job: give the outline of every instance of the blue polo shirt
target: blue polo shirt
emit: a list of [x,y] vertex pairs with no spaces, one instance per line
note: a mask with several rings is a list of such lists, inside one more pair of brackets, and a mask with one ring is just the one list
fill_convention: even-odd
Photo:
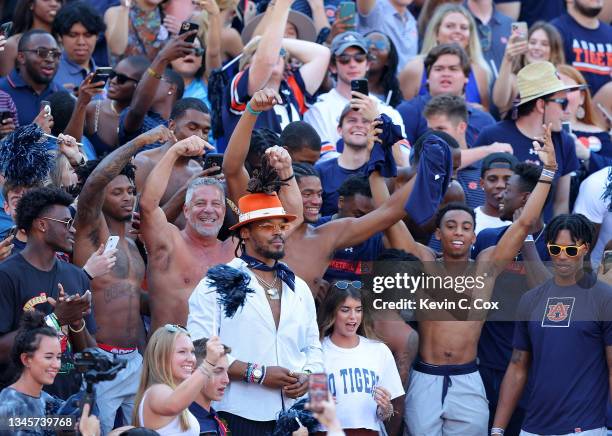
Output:
[[44,100],[48,100],[51,94],[63,89],[53,80],[39,96],[23,79],[17,70],[13,69],[9,75],[0,79],[0,90],[4,91],[10,95],[18,109],[18,118],[20,127],[32,123],[40,111],[40,103]]
[[[81,83],[86,77],[90,71],[94,71],[97,67],[92,57],[91,62],[91,67],[89,70],[73,62],[67,57],[65,52],[63,52],[60,61],[54,80],[57,84],[63,87],[67,85],[72,85],[75,87],[79,87]],[[98,99],[103,98],[99,95],[95,97]]]
[[609,376],[606,358],[606,348],[612,345],[612,287],[589,276],[583,283],[570,286],[557,286],[552,279],[526,293],[520,300],[513,344],[514,349],[531,352],[531,364],[529,370],[532,388],[522,429],[528,432],[538,434],[566,434],[606,427],[606,411],[609,401]]
[[200,435],[206,435],[225,436],[227,433],[225,429],[221,429],[219,425],[219,419],[216,411],[211,406],[209,411],[208,411],[194,401],[189,407],[189,411],[193,414],[198,421],[200,426]]
[[[426,105],[432,97],[428,94],[420,95],[410,100],[402,102],[396,109],[400,114],[403,120],[407,140],[413,145],[419,137],[427,131],[427,122],[422,113]],[[474,107],[468,105],[468,126],[466,132],[466,141],[469,147],[474,145],[481,130],[488,126],[495,124],[495,119],[488,113]]]
[[[483,24],[478,17],[472,14],[477,26],[477,31],[481,44],[483,55],[494,75],[496,79],[503,59],[508,39],[511,33],[511,27],[512,19],[498,11],[494,8],[491,18],[487,24]],[[467,1],[463,4],[467,9]]]

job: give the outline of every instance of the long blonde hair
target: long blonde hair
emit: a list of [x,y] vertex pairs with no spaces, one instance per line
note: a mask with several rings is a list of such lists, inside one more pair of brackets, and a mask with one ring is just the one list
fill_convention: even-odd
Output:
[[[140,427],[139,407],[144,398],[145,391],[154,384],[164,384],[170,386],[173,390],[177,386],[174,380],[172,372],[172,359],[175,347],[177,337],[181,334],[186,334],[180,330],[172,331],[160,326],[153,334],[150,338],[144,354],[140,383],[135,399],[132,421],[133,426]],[[187,409],[184,409],[179,416],[180,427],[184,432],[190,428],[187,412]]]
[[460,13],[468,20],[469,26],[469,37],[468,44],[465,50],[470,59],[471,63],[479,65],[487,74],[489,81],[491,73],[490,69],[484,58],[475,22],[468,10],[460,4],[446,3],[437,8],[432,18],[427,26],[423,40],[421,55],[426,56],[432,48],[438,45],[437,38],[438,33],[443,20],[449,13]]

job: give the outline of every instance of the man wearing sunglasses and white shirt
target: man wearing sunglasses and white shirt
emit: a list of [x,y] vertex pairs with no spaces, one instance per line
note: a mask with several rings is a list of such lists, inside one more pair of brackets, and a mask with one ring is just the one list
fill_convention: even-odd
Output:
[[594,243],[594,225],[582,214],[564,214],[554,218],[546,228],[545,233],[548,251],[552,261],[552,278],[526,293],[519,302],[513,345],[513,354],[502,384],[497,410],[491,431],[491,436],[503,436],[505,427],[529,378],[532,389],[520,436],[549,435],[606,436],[606,407],[610,401],[609,392],[611,386],[612,358],[612,287],[596,279],[595,275],[584,269],[584,261]]
[[[321,138],[321,155],[330,152],[335,153],[327,154],[327,158],[339,156],[336,150],[336,144],[340,138],[338,127],[343,110],[353,97],[351,93],[351,80],[365,79],[370,65],[370,60],[368,52],[368,45],[364,37],[357,32],[347,31],[336,36],[332,42],[331,49],[332,55],[329,68],[332,74],[336,76],[335,87],[327,93],[320,95],[318,100],[304,115],[304,120],[313,126]],[[404,126],[402,118],[396,110],[371,95],[369,97],[377,100],[379,112],[388,115],[392,120],[394,124],[399,125],[404,133]]]
[[514,156],[520,161],[541,165],[541,161],[532,146],[532,141],[543,133],[542,125],[552,123],[552,137],[559,169],[555,176],[552,191],[552,204],[547,204],[544,210],[545,223],[558,214],[569,213],[570,175],[580,166],[576,156],[574,142],[571,136],[561,130],[561,121],[564,117],[568,105],[567,92],[575,87],[564,85],[559,77],[554,66],[548,62],[537,62],[526,66],[517,74],[517,82],[519,93],[519,100],[513,111],[514,119],[502,121],[481,131],[474,146],[488,145],[500,139],[512,145]]

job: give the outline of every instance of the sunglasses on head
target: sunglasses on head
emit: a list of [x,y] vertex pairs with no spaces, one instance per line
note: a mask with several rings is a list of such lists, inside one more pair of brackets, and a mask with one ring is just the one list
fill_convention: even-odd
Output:
[[185,327],[179,324],[165,324],[164,327],[166,331],[173,333],[183,333],[190,337],[190,334]]
[[390,50],[390,45],[388,41],[383,39],[367,39],[366,42],[367,42],[367,46],[371,49],[375,49],[379,51],[386,51]]
[[362,287],[362,282],[360,281],[347,281],[341,280],[334,283],[334,286],[338,288],[338,289],[345,290],[350,286],[356,289],[361,289]]
[[138,82],[138,80],[130,77],[121,73],[117,73],[114,70],[110,72],[109,76],[109,80],[116,78],[117,83],[121,85],[125,84],[128,81]]
[[545,102],[554,102],[560,104],[563,111],[564,110],[565,111],[568,105],[569,101],[567,98],[548,98],[550,99],[546,99]]
[[585,244],[581,244],[580,246],[572,245],[567,245],[547,244],[548,251],[551,256],[559,256],[562,251],[569,257],[576,257],[581,249]]
[[357,63],[361,63],[365,62],[368,58],[367,54],[363,53],[356,53],[354,54],[343,54],[336,56],[336,59],[340,64],[345,65],[350,63],[351,59],[354,59]]

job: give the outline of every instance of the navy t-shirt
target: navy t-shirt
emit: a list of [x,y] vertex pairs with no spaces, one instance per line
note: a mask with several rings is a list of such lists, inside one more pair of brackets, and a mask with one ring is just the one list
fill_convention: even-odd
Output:
[[559,31],[563,38],[566,62],[581,72],[590,86],[591,95],[595,95],[599,89],[609,81],[612,64],[612,26],[600,21],[598,29],[589,29],[582,26],[568,14],[564,14],[551,22]]
[[[515,121],[507,120],[485,128],[480,134],[476,142],[475,146],[487,145],[496,141],[500,141],[508,143],[513,147],[513,155],[521,162],[528,162],[541,166],[542,164],[536,152],[533,148],[533,140],[520,132],[517,127]],[[559,177],[569,174],[578,169],[579,163],[575,151],[575,145],[572,137],[564,132],[553,132],[552,137],[555,149],[556,159],[558,167],[552,187],[553,195]],[[551,219],[553,214],[552,201],[549,201],[544,208],[544,218],[547,223]]]
[[[566,11],[565,0],[520,0],[521,5],[519,19],[516,21],[526,21],[529,27],[535,22],[540,20],[549,21],[557,17]],[[518,0],[494,0],[495,3],[511,3]]]
[[[410,100],[402,102],[396,109],[402,117],[404,124],[407,140],[413,145],[419,137],[427,131],[427,122],[422,114],[425,107],[431,98],[429,94],[424,95],[420,95]],[[495,119],[488,113],[474,107],[468,105],[468,126],[466,132],[466,143],[470,147],[474,145],[481,130],[488,126],[495,124]]]
[[315,167],[319,174],[323,190],[322,198],[323,202],[321,209],[322,216],[332,215],[337,212],[339,194],[338,189],[349,176],[356,174],[362,174],[366,165],[354,170],[349,170],[341,167],[338,163],[338,158],[334,158],[317,163]]
[[481,174],[480,162],[477,162],[469,166],[459,170],[457,174],[457,180],[461,185],[465,194],[467,205],[474,209],[485,204],[486,197],[485,199],[485,193],[480,184]]
[[564,434],[606,427],[606,410],[609,400],[609,377],[605,348],[612,345],[612,287],[602,282],[564,287],[556,285],[552,279],[528,292],[521,298],[513,343],[515,349],[531,352],[530,376],[533,383],[523,427],[525,431],[538,434]]
[[[517,262],[512,262],[508,264],[503,272],[497,277],[492,294],[492,301],[499,301],[505,321],[495,320],[497,312],[490,312],[490,321],[485,322],[483,327],[478,345],[478,351],[479,365],[501,371],[505,371],[510,361],[512,350],[512,344],[514,332],[514,322],[506,320],[510,313],[515,314],[521,297],[529,288],[527,281],[525,268],[519,263],[524,259],[520,253],[516,257]],[[495,228],[486,228],[479,233],[472,249],[472,258],[475,259],[484,250],[497,244],[510,226],[504,226]],[[532,235],[534,239],[537,251],[541,260],[545,262],[550,260],[543,231]]]

